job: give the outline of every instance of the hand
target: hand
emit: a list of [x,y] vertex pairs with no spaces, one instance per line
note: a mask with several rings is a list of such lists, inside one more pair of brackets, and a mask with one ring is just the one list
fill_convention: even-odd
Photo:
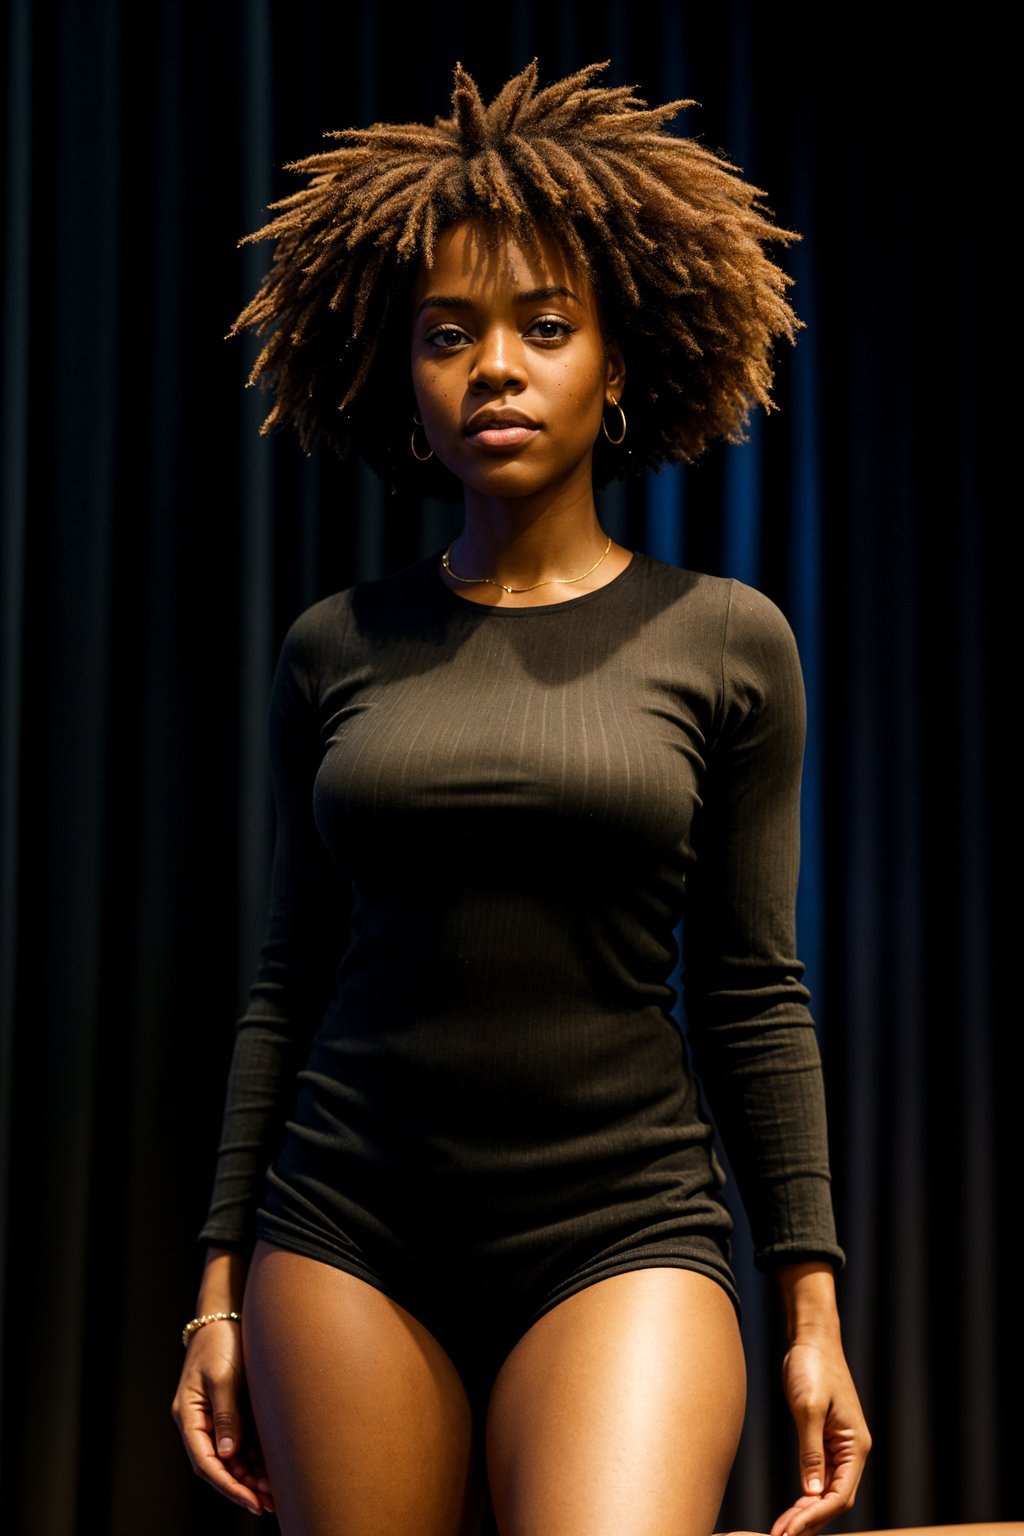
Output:
[[814,1330],[795,1336],[783,1361],[783,1385],[798,1432],[803,1495],[775,1521],[769,1536],[812,1536],[852,1506],[872,1442],[837,1331]]
[[233,1321],[216,1321],[203,1326],[190,1339],[172,1411],[194,1471],[241,1507],[257,1515],[274,1511],[273,1497],[246,1399],[240,1325]]

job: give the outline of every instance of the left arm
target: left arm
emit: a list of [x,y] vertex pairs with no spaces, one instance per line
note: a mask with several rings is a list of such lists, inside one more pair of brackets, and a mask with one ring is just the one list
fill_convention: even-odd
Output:
[[788,1346],[783,1365],[783,1384],[799,1437],[799,1459],[803,1494],[773,1524],[770,1536],[811,1536],[852,1506],[872,1441],[842,1346],[833,1271],[829,1263],[811,1262],[780,1265],[775,1273],[786,1316]]
[[835,1234],[820,1056],[795,944],[795,905],[799,860],[799,805],[805,719],[803,684],[794,638],[784,616],[762,593],[734,582],[722,642],[722,696],[709,742],[701,808],[693,831],[695,863],[687,881],[685,999],[690,1049],[732,1164],[752,1230],[755,1264],[776,1274],[790,1335],[782,1376],[800,1441],[802,1497],[774,1524],[771,1536],[811,1536],[853,1503],[870,1441],[841,1345],[833,1272],[845,1262]]

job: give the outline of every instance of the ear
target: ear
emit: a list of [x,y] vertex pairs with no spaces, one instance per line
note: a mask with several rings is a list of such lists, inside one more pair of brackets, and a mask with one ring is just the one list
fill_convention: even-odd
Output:
[[607,341],[606,346],[606,370],[605,393],[606,403],[611,404],[619,400],[625,387],[626,371],[622,350],[616,341]]

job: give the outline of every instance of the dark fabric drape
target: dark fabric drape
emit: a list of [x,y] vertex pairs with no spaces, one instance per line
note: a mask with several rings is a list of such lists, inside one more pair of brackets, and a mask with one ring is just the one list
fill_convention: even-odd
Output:
[[[856,1511],[835,1529],[1012,1518],[1020,1281],[1010,1262],[1018,1164],[1004,935],[996,935],[997,852],[1008,844],[990,787],[995,749],[995,613],[1004,593],[988,503],[980,354],[1008,322],[991,318],[1014,287],[999,240],[997,39],[974,13],[954,31],[901,33],[882,6],[831,14],[797,6],[527,2],[502,15],[457,4],[408,19],[328,0],[9,3],[3,27],[3,432],[0,1029],[3,1528],[20,1536],[67,1536],[87,1526],[126,1536],[228,1531],[245,1518],[192,1478],[168,1413],[201,1264],[195,1238],[205,1210],[232,1034],[261,938],[272,832],[264,713],[277,646],[290,619],[320,595],[426,555],[458,531],[456,510],[395,499],[363,469],[257,434],[268,400],[243,388],[256,342],[222,338],[269,259],[269,247],[235,245],[297,181],[281,168],[335,127],[446,112],[453,62],[461,58],[488,94],[536,54],[548,80],[598,58],[649,100],[696,96],[679,127],[726,151],[803,241],[784,255],[806,330],[779,361],[776,413],[753,424],[750,441],[602,496],[608,531],[661,558],[751,581],[779,602],[796,629],[810,708],[799,924],[826,1069],[838,1228],[850,1262],[839,1283],[847,1347],[876,1443]],[[796,1488],[795,1444],[780,1390],[781,1322],[769,1281],[753,1272],[741,1217],[736,1252],[750,1374],[748,1423],[720,1524],[766,1529]]]

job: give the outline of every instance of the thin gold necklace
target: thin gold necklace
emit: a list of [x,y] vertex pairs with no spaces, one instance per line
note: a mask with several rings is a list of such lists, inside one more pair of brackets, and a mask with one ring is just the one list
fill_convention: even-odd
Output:
[[451,543],[442,555],[442,566],[445,572],[456,581],[465,584],[492,584],[509,594],[524,593],[549,584],[573,584],[584,579],[597,569],[610,551],[612,540],[609,534],[604,551],[598,559],[588,570],[573,578],[551,578],[523,587],[513,587],[502,583],[493,576],[474,578],[468,578],[458,575],[450,566]]

